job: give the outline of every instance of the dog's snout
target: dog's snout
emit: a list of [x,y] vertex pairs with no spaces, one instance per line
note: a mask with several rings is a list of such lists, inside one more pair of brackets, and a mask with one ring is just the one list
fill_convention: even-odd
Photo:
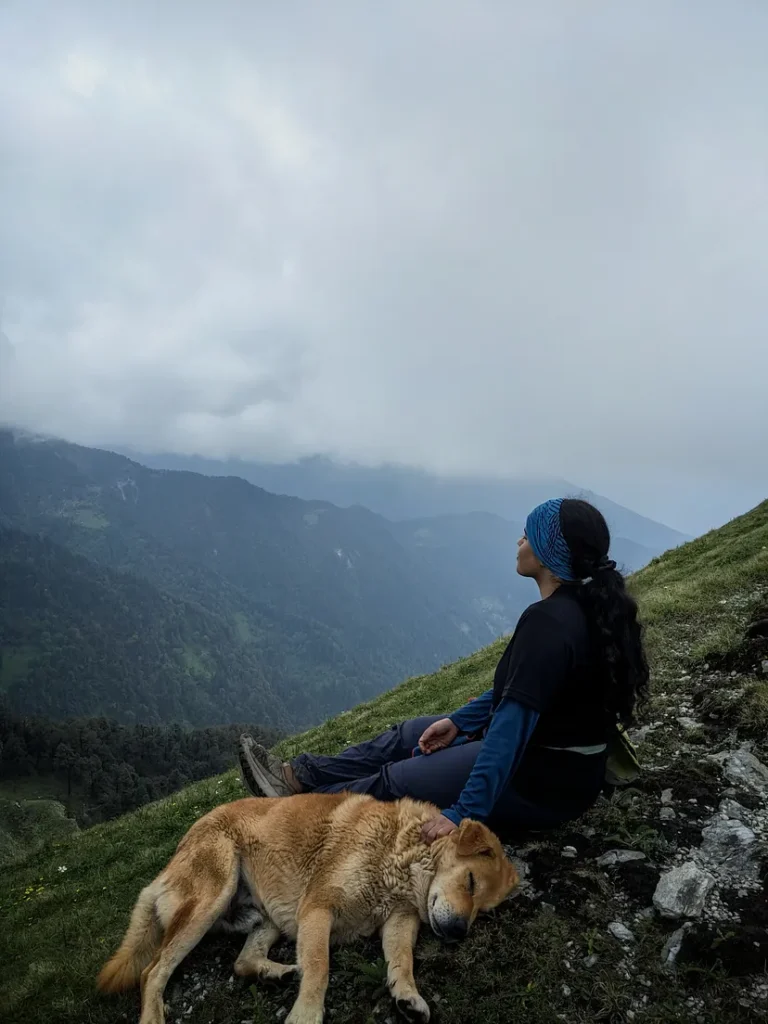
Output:
[[441,931],[445,939],[449,941],[460,941],[464,939],[468,932],[468,920],[461,918],[454,918],[441,924]]

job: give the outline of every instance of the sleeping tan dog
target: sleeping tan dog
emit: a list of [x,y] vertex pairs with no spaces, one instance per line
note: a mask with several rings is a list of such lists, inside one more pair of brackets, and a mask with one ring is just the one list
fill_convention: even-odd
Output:
[[[489,910],[505,899],[519,881],[496,836],[479,822],[464,821],[459,829],[427,846],[420,838],[421,825],[440,812],[435,806],[406,799],[385,804],[367,796],[344,794],[305,794],[280,799],[248,798],[220,806],[196,822],[183,837],[167,867],[139,895],[123,943],[98,976],[99,988],[113,993],[141,982],[142,1003],[140,1024],[164,1024],[163,993],[172,971],[212,927],[249,932],[235,966],[235,973],[275,979],[297,970],[301,973],[299,995],[285,1024],[321,1024],[328,979],[330,942],[345,942],[380,930],[390,990],[402,1015],[421,1024],[429,1020],[429,1009],[416,988],[413,973],[413,948],[421,921],[428,922],[435,934],[449,941],[463,938],[479,911]],[[269,950],[281,934],[297,940],[297,964],[283,965],[268,958]]]

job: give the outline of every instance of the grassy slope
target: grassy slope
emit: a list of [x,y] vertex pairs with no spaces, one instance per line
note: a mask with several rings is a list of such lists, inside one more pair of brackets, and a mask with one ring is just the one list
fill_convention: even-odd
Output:
[[[438,1020],[457,1023],[469,1020],[547,1022],[625,1021],[631,1007],[644,1022],[696,1019],[697,999],[705,995],[714,1008],[698,1019],[721,1023],[758,1020],[749,1007],[739,1006],[736,981],[718,968],[682,967],[676,977],[660,969],[659,952],[669,928],[657,919],[638,923],[631,961],[605,930],[608,922],[627,912],[630,889],[595,869],[592,854],[623,842],[662,860],[674,849],[675,835],[647,822],[661,785],[700,779],[696,759],[685,754],[668,769],[663,765],[680,736],[671,716],[701,661],[734,649],[753,606],[768,594],[768,502],[725,527],[655,561],[632,580],[647,626],[657,694],[646,718],[669,718],[671,723],[642,745],[645,757],[659,768],[635,801],[604,801],[568,838],[579,848],[579,862],[562,862],[558,851],[566,836],[539,850],[533,882],[544,891],[544,902],[519,897],[482,924],[462,947],[448,951],[426,934],[420,939],[416,977]],[[58,841],[4,873],[0,879],[0,1015],[7,1024],[41,1018],[50,1024],[107,1024],[137,1017],[136,995],[106,999],[93,994],[94,973],[119,940],[138,890],[164,865],[187,826],[212,806],[243,794],[236,775],[206,781],[123,818]],[[411,680],[379,698],[283,744],[283,751],[332,752],[406,717],[449,710],[488,686],[501,647],[496,645],[426,677]],[[193,1024],[275,1020],[278,1009],[291,1003],[296,987],[250,990],[228,980],[238,942],[207,939],[181,969],[182,986],[171,984],[170,999],[177,1015],[195,978],[207,994],[183,1019]],[[380,991],[381,971],[375,942],[336,952],[329,1001],[336,1024],[382,1019],[394,1012]],[[747,676],[735,723],[746,735],[757,734],[755,719],[766,706],[765,682]],[[595,967],[575,969],[590,952],[599,956]],[[648,906],[649,894],[643,890],[638,906]],[[718,746],[717,733],[705,740]]]

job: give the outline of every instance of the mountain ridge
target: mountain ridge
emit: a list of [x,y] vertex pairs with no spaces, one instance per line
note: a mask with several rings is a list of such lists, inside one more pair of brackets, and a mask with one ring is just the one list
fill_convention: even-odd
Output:
[[[523,522],[528,511],[537,503],[553,496],[583,497],[595,503],[605,514],[614,533],[656,551],[666,550],[692,539],[690,535],[660,523],[604,496],[560,478],[507,480],[482,477],[440,477],[426,471],[398,465],[368,467],[353,463],[340,463],[323,456],[311,456],[289,463],[273,463],[242,459],[215,459],[166,453],[136,453],[132,456],[152,467],[183,469],[214,475],[237,475],[274,493],[291,494],[309,500],[319,498],[344,506],[362,504],[393,520],[418,519],[455,513],[491,512],[513,522]],[[129,455],[130,449],[118,447]]]

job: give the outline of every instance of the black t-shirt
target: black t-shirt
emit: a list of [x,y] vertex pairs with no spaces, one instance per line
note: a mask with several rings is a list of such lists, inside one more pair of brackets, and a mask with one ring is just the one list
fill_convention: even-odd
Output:
[[601,667],[594,657],[587,619],[574,587],[563,584],[549,597],[533,604],[521,616],[515,631],[497,667],[494,679],[494,708],[505,698],[514,699],[538,712],[540,717],[529,744],[530,748],[550,746],[558,747],[591,746],[607,742],[611,718],[605,707]]

